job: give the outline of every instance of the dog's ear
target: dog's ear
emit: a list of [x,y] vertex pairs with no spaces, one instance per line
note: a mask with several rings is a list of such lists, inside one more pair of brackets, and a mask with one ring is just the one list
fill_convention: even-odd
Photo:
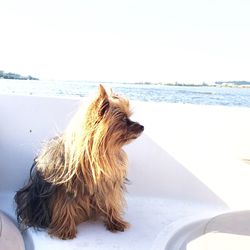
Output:
[[99,87],[99,97],[104,98],[108,98],[107,92],[106,91],[104,87],[102,87],[104,86],[100,84]]
[[100,83],[99,88],[99,115],[102,116],[107,112],[110,106],[109,100],[108,98],[108,94],[107,94],[105,89]]
[[114,94],[112,88],[110,88],[110,96],[113,96]]
[[104,116],[104,115],[108,110],[110,106],[109,100],[108,99],[104,99],[106,100],[102,100],[104,101],[102,102],[99,110],[99,114],[101,117]]

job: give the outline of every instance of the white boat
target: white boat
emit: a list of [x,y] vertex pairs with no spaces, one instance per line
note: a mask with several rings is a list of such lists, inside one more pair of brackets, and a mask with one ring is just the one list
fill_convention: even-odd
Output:
[[[46,231],[36,231],[31,228],[22,233],[26,250],[57,250],[100,249],[104,250],[117,249],[152,249],[183,250],[188,249],[188,244],[194,239],[208,232],[217,231],[224,233],[248,235],[249,225],[243,221],[248,219],[249,215],[247,211],[250,207],[250,167],[245,160],[249,159],[250,149],[250,118],[248,108],[236,108],[171,104],[132,102],[134,113],[134,118],[145,126],[144,134],[138,139],[125,148],[129,159],[129,173],[128,178],[130,182],[126,196],[127,206],[125,218],[132,225],[126,232],[112,233],[106,230],[102,223],[90,221],[79,225],[77,236],[74,240],[62,240],[50,237]],[[13,199],[14,194],[24,183],[28,178],[30,166],[42,143],[64,129],[72,116],[77,109],[81,100],[77,99],[8,95],[0,96],[0,210],[16,224],[15,207]],[[2,219],[2,234],[0,234],[0,243],[4,241],[4,225]],[[16,242],[22,240],[13,234],[9,241]],[[14,250],[22,250],[20,246]]]

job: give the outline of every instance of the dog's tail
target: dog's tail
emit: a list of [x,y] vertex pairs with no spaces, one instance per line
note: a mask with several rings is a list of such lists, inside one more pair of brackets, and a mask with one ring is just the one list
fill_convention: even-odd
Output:
[[30,171],[30,178],[28,183],[24,187],[17,191],[14,198],[17,205],[16,209],[17,219],[20,224],[26,228],[33,227],[37,229],[42,228],[48,228],[51,221],[51,214],[49,204],[51,197],[55,192],[58,187],[44,180],[43,176],[40,172],[35,169],[36,164],[35,160]]

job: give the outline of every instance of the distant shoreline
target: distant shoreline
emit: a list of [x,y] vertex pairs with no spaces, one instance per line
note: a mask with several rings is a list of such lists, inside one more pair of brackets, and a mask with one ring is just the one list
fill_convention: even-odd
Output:
[[10,72],[5,72],[2,70],[0,70],[0,79],[5,79],[20,80],[39,80],[39,79],[30,75],[26,76],[23,76],[19,74]]
[[[151,85],[170,86],[177,87],[175,86],[186,87],[216,87],[220,88],[224,87],[231,88],[250,88],[250,82],[248,81],[222,81],[212,82],[208,83],[204,82],[202,84],[179,82],[173,82],[175,83],[167,82],[122,82],[102,81],[96,81],[76,80],[63,80],[61,81],[68,82],[78,82],[108,84],[118,84],[116,83],[127,85],[125,84],[146,85]],[[27,76],[23,76],[19,74],[13,73],[4,73],[6,72],[0,70],[0,81],[1,79],[8,80],[40,80],[40,79],[29,75]],[[56,81],[60,82],[60,80],[46,80],[49,81]]]
[[122,82],[102,81],[87,81],[83,80],[85,81],[75,81],[78,82],[99,83],[102,84],[114,84],[119,83],[117,84],[122,84],[127,85],[125,84],[151,85],[170,86],[176,87],[174,86],[187,87],[219,87],[238,88],[250,88],[250,82],[246,81],[219,81],[208,83],[203,82],[202,84],[191,83],[187,83],[173,82],[175,83],[167,82]]
[[[244,81],[230,81],[232,82],[226,81],[228,82],[223,82],[205,83],[199,84],[181,83],[176,82],[174,83],[167,83],[161,82],[157,83],[147,82],[139,82],[129,83],[129,84],[148,85],[156,85],[167,86],[171,86],[176,87],[174,86],[187,87],[217,87],[222,88],[220,87],[237,88],[250,88],[250,82]],[[118,82],[122,84],[128,84],[125,82]],[[109,82],[99,82],[102,83],[111,83]]]

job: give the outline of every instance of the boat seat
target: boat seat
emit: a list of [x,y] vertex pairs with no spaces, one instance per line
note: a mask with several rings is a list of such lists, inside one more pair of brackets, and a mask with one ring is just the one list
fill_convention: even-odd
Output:
[[14,224],[5,214],[0,211],[0,250],[25,250],[25,248],[23,238],[20,232],[16,226]]

